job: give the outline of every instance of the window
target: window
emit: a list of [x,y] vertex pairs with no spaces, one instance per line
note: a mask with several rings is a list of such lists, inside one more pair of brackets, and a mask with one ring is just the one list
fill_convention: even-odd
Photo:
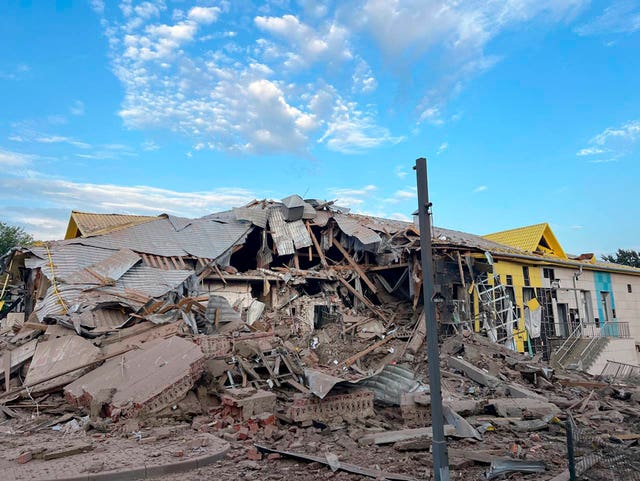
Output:
[[513,286],[513,280],[512,275],[506,275],[506,284],[511,286],[512,284]]
[[555,276],[554,269],[550,268],[543,268],[543,277],[549,279],[550,281],[554,281],[555,280]]
[[526,286],[530,286],[529,267],[527,266],[523,266],[523,271],[524,285]]
[[631,284],[627,284],[627,289],[628,293],[632,293],[632,286]]

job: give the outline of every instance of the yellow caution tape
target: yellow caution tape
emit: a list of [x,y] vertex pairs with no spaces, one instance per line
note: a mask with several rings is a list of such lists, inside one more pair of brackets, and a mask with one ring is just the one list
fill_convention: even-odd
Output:
[[49,261],[49,265],[51,273],[51,281],[54,292],[57,295],[59,302],[63,309],[65,314],[68,313],[68,309],[59,291],[57,286],[57,282],[55,277],[54,266],[48,243],[45,242],[44,244],[48,257]]

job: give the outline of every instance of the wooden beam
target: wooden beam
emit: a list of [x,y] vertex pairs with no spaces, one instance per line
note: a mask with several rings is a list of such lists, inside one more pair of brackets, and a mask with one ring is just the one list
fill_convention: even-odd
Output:
[[351,266],[358,274],[364,281],[373,293],[377,293],[377,289],[374,283],[368,278],[366,274],[362,269],[355,261],[351,255],[344,248],[337,239],[333,238],[332,240],[333,244],[341,253]]
[[375,266],[366,268],[367,272],[374,271],[379,271],[392,269],[399,268],[405,268],[409,266],[408,262],[407,262],[402,263],[377,266]]
[[314,246],[320,258],[321,263],[324,268],[328,268],[328,264],[325,257],[324,253],[321,248],[316,238],[311,229],[309,222],[307,221],[305,224]]
[[366,355],[371,352],[385,344],[395,337],[393,334],[392,334],[379,341],[371,345],[362,351],[348,358],[341,363],[342,366],[348,367],[353,364]]
[[357,298],[364,303],[366,307],[370,309],[375,315],[379,317],[384,321],[387,321],[383,314],[380,313],[371,302],[370,300],[366,298],[363,294],[359,292],[345,280],[341,277],[337,276],[338,280]]
[[465,290],[465,292],[467,287],[466,284],[462,263],[461,256],[459,251],[456,252],[457,256],[457,260],[459,272],[460,277],[462,285]]

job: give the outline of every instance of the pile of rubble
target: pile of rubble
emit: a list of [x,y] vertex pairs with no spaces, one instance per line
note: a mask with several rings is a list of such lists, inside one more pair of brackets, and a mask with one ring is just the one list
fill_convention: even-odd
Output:
[[[118,453],[135,448],[117,444],[124,441],[143,447],[141,456],[149,458],[144,469],[132,467],[128,479],[163,475],[159,459],[170,458],[175,469],[217,470],[218,478],[277,479],[282,470],[297,469],[298,476],[325,478],[325,468],[346,473],[341,478],[427,479],[430,472],[430,396],[424,347],[425,333],[420,296],[422,281],[419,258],[419,233],[413,224],[350,214],[329,203],[292,196],[279,202],[257,201],[238,209],[193,220],[175,217],[93,216],[75,214],[79,237],[14,250],[2,259],[11,295],[0,333],[3,372],[0,404],[0,435],[8,447],[0,466],[31,479],[48,479],[43,467],[73,455],[84,479],[99,479],[115,469],[113,460],[92,461],[98,452]],[[538,472],[531,479],[549,479],[566,469],[564,418],[569,410],[584,427],[593,426],[605,439],[625,444],[632,452],[637,441],[640,391],[597,381],[575,373],[555,372],[537,357],[517,353],[478,334],[446,303],[439,304],[438,317],[443,333],[450,334],[442,344],[443,388],[451,470],[466,479]],[[473,283],[473,265],[482,265],[484,240],[470,241],[459,233],[440,230],[434,240],[440,256],[436,282],[444,292],[449,271]],[[231,448],[225,460],[206,468],[203,459],[217,462],[213,446],[220,454]],[[293,469],[284,458],[305,462]]]

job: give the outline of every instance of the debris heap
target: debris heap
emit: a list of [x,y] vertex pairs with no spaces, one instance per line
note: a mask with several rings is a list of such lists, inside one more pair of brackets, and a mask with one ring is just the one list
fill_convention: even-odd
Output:
[[[419,233],[412,223],[355,215],[329,202],[291,196],[280,201],[255,201],[243,207],[201,218],[75,215],[76,238],[15,249],[1,260],[11,291],[11,307],[0,332],[3,372],[0,399],[0,435],[13,443],[2,462],[23,463],[33,479],[43,479],[40,464],[73,455],[89,463],[98,444],[129,442],[145,445],[183,444],[162,454],[204,466],[204,451],[212,462],[234,447],[221,468],[234,480],[233,469],[256,469],[254,463],[288,457],[356,474],[384,479],[419,479],[431,468],[425,456],[412,454],[430,449],[429,385],[424,349],[425,332],[420,295],[423,278],[420,267]],[[605,442],[622,442],[631,454],[640,436],[637,428],[640,393],[634,386],[611,385],[576,373],[556,372],[538,358],[520,354],[476,333],[461,314],[472,309],[465,295],[455,301],[438,303],[438,317],[444,340],[442,347],[443,391],[452,470],[487,473],[489,479],[516,472],[547,480],[565,469],[564,422],[569,410],[584,429],[596,428]],[[484,239],[436,229],[438,293],[455,291],[455,282],[471,285],[474,280],[473,266],[482,267]],[[115,467],[94,460],[93,472],[108,472]],[[17,433],[32,436],[28,444],[12,441]],[[51,438],[52,429],[63,437]]]

